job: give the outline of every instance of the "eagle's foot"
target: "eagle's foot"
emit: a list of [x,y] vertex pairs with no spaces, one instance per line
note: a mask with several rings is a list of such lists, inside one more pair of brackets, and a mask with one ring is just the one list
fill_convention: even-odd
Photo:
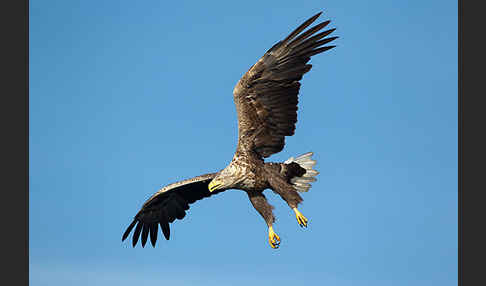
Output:
[[308,220],[297,208],[293,208],[294,212],[295,212],[296,218],[298,222],[301,227],[307,227],[308,221]]
[[270,246],[274,249],[276,249],[279,247],[280,243],[280,238],[274,231],[272,226],[270,226],[268,232],[269,238],[269,242]]

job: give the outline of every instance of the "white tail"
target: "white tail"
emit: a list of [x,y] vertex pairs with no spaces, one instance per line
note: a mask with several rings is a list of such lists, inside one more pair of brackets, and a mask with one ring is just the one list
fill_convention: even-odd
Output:
[[306,173],[300,177],[296,177],[292,178],[290,182],[294,185],[296,191],[301,192],[307,192],[311,187],[310,183],[316,181],[315,176],[319,174],[319,172],[311,168],[316,164],[316,161],[311,159],[313,152],[309,152],[304,154],[297,157],[298,158],[291,157],[283,163],[288,164],[294,162],[298,164],[303,168],[306,169]]

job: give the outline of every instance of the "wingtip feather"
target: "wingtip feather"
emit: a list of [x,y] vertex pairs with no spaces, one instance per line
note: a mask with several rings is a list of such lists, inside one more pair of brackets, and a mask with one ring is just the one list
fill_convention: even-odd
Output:
[[142,229],[142,225],[141,221],[138,221],[138,222],[133,235],[132,238],[132,245],[134,248],[137,243],[140,235],[140,233]]
[[149,228],[147,224],[144,224],[142,232],[142,241],[141,239],[142,248],[144,248],[145,244],[146,244],[149,232]]
[[150,240],[153,247],[155,248],[156,243],[157,239],[158,224],[156,223],[152,225],[151,224],[150,231]]
[[122,241],[126,240],[126,239],[135,225],[137,221],[135,220],[132,221],[132,222],[127,228],[122,237]]
[[282,43],[286,43],[291,40],[301,32],[315,21],[322,13],[322,11],[319,12],[307,20],[299,26],[286,37],[282,42]]

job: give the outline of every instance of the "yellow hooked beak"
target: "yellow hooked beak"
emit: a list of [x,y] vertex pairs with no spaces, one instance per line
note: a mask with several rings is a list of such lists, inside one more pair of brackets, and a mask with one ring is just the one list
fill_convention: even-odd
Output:
[[209,183],[208,188],[210,192],[212,192],[222,185],[223,185],[222,181],[217,180],[213,180]]

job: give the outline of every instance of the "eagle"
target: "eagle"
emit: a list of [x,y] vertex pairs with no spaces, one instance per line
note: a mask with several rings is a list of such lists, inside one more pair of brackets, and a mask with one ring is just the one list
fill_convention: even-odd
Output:
[[319,12],[307,20],[293,31],[288,36],[271,47],[239,80],[233,90],[233,97],[237,112],[238,126],[238,141],[236,151],[229,165],[218,172],[206,174],[167,185],[151,196],[142,206],[122,236],[122,241],[126,240],[133,229],[132,244],[134,248],[141,237],[141,246],[144,247],[149,236],[152,246],[156,245],[159,224],[166,241],[170,236],[169,223],[183,219],[190,205],[202,199],[207,198],[231,189],[238,189],[246,192],[252,205],[263,218],[268,227],[268,242],[274,250],[280,246],[280,238],[273,229],[275,217],[263,191],[269,188],[281,197],[294,212],[298,223],[302,227],[307,227],[308,219],[298,210],[298,206],[303,200],[300,194],[309,190],[319,172],[313,169],[316,162],[312,157],[313,153],[309,152],[297,157],[292,157],[283,162],[265,162],[264,159],[283,150],[285,143],[285,137],[294,135],[297,120],[298,98],[301,77],[311,69],[312,65],[308,63],[311,57],[336,47],[335,45],[326,45],[339,37],[328,37],[336,28],[322,30],[329,24],[330,20],[319,23],[306,30],[323,12]]

